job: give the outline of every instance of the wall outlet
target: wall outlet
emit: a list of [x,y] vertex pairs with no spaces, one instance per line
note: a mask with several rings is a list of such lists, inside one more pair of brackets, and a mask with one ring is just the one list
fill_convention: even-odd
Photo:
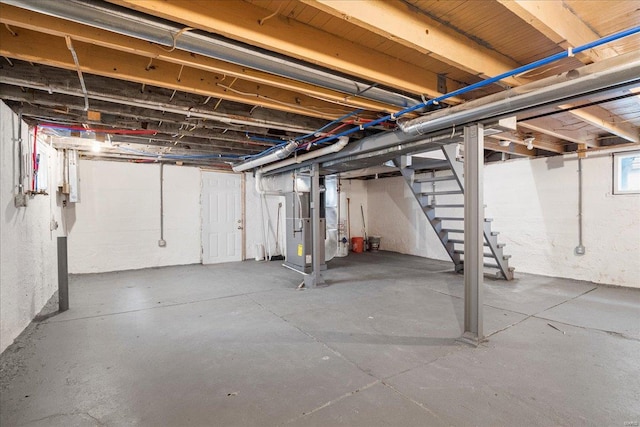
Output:
[[14,203],[16,208],[21,207],[26,207],[27,205],[27,195],[23,193],[20,193],[15,195],[14,199]]
[[158,246],[161,247],[166,247],[166,241],[162,239],[158,241]]

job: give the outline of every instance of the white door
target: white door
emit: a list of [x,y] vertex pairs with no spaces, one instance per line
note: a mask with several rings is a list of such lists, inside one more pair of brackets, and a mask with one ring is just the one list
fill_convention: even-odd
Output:
[[242,195],[241,175],[237,174],[209,172],[202,172],[202,191],[201,195],[202,209],[202,263],[207,264],[238,261],[242,261],[242,238],[243,234]]

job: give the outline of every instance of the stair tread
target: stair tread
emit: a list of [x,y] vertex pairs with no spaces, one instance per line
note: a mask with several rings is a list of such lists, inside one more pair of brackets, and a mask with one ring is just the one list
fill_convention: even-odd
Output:
[[462,229],[452,229],[448,228],[446,229],[442,229],[441,231],[447,232],[460,233],[464,233],[464,230]]
[[454,175],[436,176],[432,176],[420,174],[415,174],[413,182],[417,183],[428,182],[433,182],[448,181],[456,179]]
[[456,221],[462,221],[465,219],[462,217],[435,217],[434,220],[439,220]]
[[462,194],[462,190],[447,190],[445,191],[436,191],[420,192],[417,194],[424,195],[443,195],[458,194]]
[[[463,254],[465,253],[464,250],[454,250],[454,253],[459,254]],[[494,255],[491,253],[484,253],[482,254],[486,257],[492,257],[493,259]]]
[[429,205],[429,207],[436,208],[464,208],[464,204],[438,204],[434,205]]

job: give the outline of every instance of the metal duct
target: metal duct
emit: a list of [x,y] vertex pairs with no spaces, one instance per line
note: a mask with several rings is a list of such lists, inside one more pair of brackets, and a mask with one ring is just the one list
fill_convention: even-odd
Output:
[[343,136],[338,138],[337,142],[330,146],[326,147],[292,158],[265,167],[260,170],[260,173],[265,173],[289,165],[298,163],[298,164],[308,160],[332,153],[335,153],[342,150],[349,143],[349,137]]
[[234,172],[242,172],[265,164],[270,163],[283,159],[287,157],[294,152],[298,145],[295,141],[291,141],[281,148],[267,155],[250,160],[234,166],[232,168]]
[[288,166],[271,173],[278,173],[320,162],[324,168],[334,171],[344,171],[362,168],[376,162],[372,158],[368,163],[356,162],[351,166],[345,163],[351,159],[362,159],[380,156],[380,162],[396,153],[397,155],[428,150],[434,142],[442,142],[448,133],[455,138],[465,124],[474,123],[492,124],[501,118],[512,116],[518,113],[546,106],[554,106],[598,93],[611,92],[640,85],[640,52],[633,52],[595,63],[555,76],[442,110],[399,124],[400,130],[376,134],[362,139],[339,152],[293,166]]
[[[47,1],[36,0],[2,0],[7,4],[63,19],[144,40],[150,42],[187,51],[228,62],[329,89],[404,108],[419,105],[421,101],[374,86],[368,83],[335,75],[284,56],[269,52],[202,31],[181,31],[185,27],[175,23],[138,12],[119,6],[93,0]],[[173,38],[179,31],[181,37]]]
[[419,135],[444,129],[453,126],[458,126],[488,119],[495,119],[544,105],[558,104],[560,101],[604,90],[621,84],[628,85],[640,84],[640,52],[632,52],[626,55],[622,55],[552,77],[511,89],[457,106],[420,117],[416,119],[397,123],[401,130],[408,135]]
[[325,221],[326,226],[325,245],[325,261],[329,261],[335,257],[338,249],[338,205],[339,201],[338,184],[338,179],[337,175],[325,176],[324,184],[325,190],[324,194],[325,200]]

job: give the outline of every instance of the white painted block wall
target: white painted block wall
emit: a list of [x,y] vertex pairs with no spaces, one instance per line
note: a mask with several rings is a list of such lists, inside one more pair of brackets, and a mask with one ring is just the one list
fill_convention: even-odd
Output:
[[577,159],[575,155],[531,160],[517,160],[487,165],[485,169],[485,200],[488,216],[495,218],[494,229],[501,231],[500,240],[507,244],[505,251],[513,256],[509,263],[519,271],[591,281],[596,283],[634,287],[640,287],[640,194],[612,195],[612,157],[610,153],[593,153],[583,161],[583,243],[586,248],[586,254],[582,256],[575,255],[574,250],[578,243],[578,186]]
[[81,160],[79,165],[80,187],[80,202],[70,206],[67,210],[67,226],[69,230],[69,272],[74,274],[126,270],[171,265],[201,263],[201,225],[200,199],[201,183],[199,168],[166,165],[164,169],[164,238],[167,247],[159,247],[160,231],[160,164],[144,164]]
[[[574,249],[578,242],[577,197],[578,193],[577,158],[573,156],[519,160],[488,164],[485,168],[485,191],[486,217],[494,218],[493,229],[501,232],[499,241],[506,243],[505,253],[512,255],[510,265],[516,267],[516,273],[523,272],[590,281],[597,283],[633,287],[640,287],[640,195],[612,195],[612,159],[610,153],[591,154],[583,163],[584,185],[584,243],[587,253],[583,256],[574,255]],[[381,249],[443,260],[450,260],[403,179],[398,177],[366,181],[371,233],[382,235]]]
[[[264,202],[261,196],[256,190],[255,185],[255,178],[252,173],[245,173],[245,229],[246,259],[250,260],[255,258],[257,254],[256,248],[257,244],[262,246],[262,252],[261,257],[272,255],[284,255],[286,250],[284,227],[285,227],[285,208],[284,204],[285,200],[284,196],[274,195],[267,195]],[[280,219],[280,228],[279,231],[277,225],[278,217],[278,203],[282,203]],[[278,241],[278,247],[276,248],[276,234],[280,234]]]
[[[29,198],[27,207],[15,208],[13,198],[18,179],[17,147],[16,143],[18,132],[18,117],[5,104],[0,102],[0,352],[4,351],[27,326],[43,307],[57,289],[57,238],[62,229],[50,230],[51,219],[61,224],[60,208],[56,204],[55,189],[56,163],[55,149],[45,149],[41,156],[48,156],[49,195],[39,195]],[[22,124],[22,137],[26,144],[31,141],[26,123]]]
[[367,181],[352,179],[350,180],[340,180],[340,192],[346,195],[349,200],[349,207],[342,205],[340,207],[340,217],[348,221],[351,227],[350,234],[351,237],[364,237],[363,229],[364,229],[361,209],[361,205],[364,212],[365,218],[364,218],[367,234],[370,235],[377,234],[372,231],[371,218],[369,211],[369,204]]
[[402,177],[393,177],[366,181],[370,223],[369,230],[372,235],[377,235],[381,237],[380,249],[385,250],[435,259],[450,261],[449,257],[426,218],[414,196]]

